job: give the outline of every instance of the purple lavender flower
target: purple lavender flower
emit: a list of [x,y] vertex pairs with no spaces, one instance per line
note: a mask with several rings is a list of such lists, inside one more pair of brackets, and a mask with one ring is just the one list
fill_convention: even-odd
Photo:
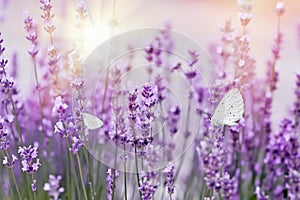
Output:
[[45,24],[44,30],[48,33],[50,40],[50,44],[47,49],[48,59],[48,64],[50,68],[49,71],[51,73],[52,79],[51,81],[53,86],[53,92],[56,96],[57,95],[61,94],[61,85],[58,83],[60,82],[58,74],[59,70],[58,62],[59,60],[59,56],[57,53],[57,49],[54,45],[54,42],[53,35],[56,28],[53,23],[53,19],[54,15],[51,11],[52,9],[51,0],[40,0],[42,13],[41,17]]
[[147,107],[148,108],[152,108],[156,103],[158,99],[157,98],[157,89],[155,88],[151,85],[145,85],[144,84],[143,89],[141,93],[143,98],[142,99],[143,105]]
[[79,128],[78,129],[78,124],[75,118],[71,116],[66,117],[68,118],[62,119],[61,119],[57,122],[56,123],[54,127],[54,132],[55,134],[59,134],[62,137],[68,137],[69,135],[74,136],[78,136]]
[[77,5],[76,10],[77,15],[76,18],[77,16],[77,20],[76,27],[80,30],[81,30],[85,27],[86,23],[86,20],[88,16],[87,9],[84,1],[80,1]]
[[[49,57],[48,65],[50,66],[50,70],[49,70],[52,75],[57,76],[58,71],[59,69],[57,65],[59,58],[57,54],[57,50],[56,50],[55,46],[52,45],[47,48],[47,53]],[[55,84],[57,84],[56,82]]]
[[146,84],[146,85],[143,86],[143,90],[141,92],[142,97],[141,102],[142,100],[142,104],[140,107],[139,118],[138,124],[141,132],[144,137],[149,135],[152,128],[152,122],[154,121],[155,117],[153,110],[153,108],[156,104],[158,99],[157,98],[157,89],[151,85]]
[[220,162],[218,158],[216,156],[208,155],[208,156],[204,158],[203,162],[205,167],[205,176],[204,180],[205,180],[208,187],[209,188],[213,188],[217,190],[215,191],[219,191],[221,188],[221,178],[219,173],[220,167]]
[[194,66],[198,61],[199,54],[195,51],[188,51],[189,55],[190,55],[190,59],[188,64],[189,68],[185,73],[186,78],[190,80],[194,79],[196,77],[197,73],[195,69],[194,70]]
[[171,32],[170,30],[172,29],[172,25],[171,22],[166,22],[164,25],[164,29],[160,31],[161,35],[160,34],[162,45],[162,49],[163,49],[169,54],[167,55],[171,54],[174,48],[174,38],[173,40]]
[[61,117],[62,118],[66,113],[67,107],[68,109],[68,105],[69,104],[65,103],[65,101],[62,96],[57,96],[55,99],[54,105],[52,111],[52,112],[55,116],[57,115]]
[[17,71],[19,66],[18,63],[19,65],[18,60],[19,62],[18,57],[18,55],[15,51],[12,56],[12,69],[10,74],[12,75],[10,76],[17,78]]
[[34,178],[32,181],[31,188],[33,192],[36,191],[37,187],[36,184],[36,180]]
[[261,108],[263,120],[263,127],[266,134],[262,140],[261,139],[261,143],[265,145],[268,135],[272,132],[271,121],[271,115],[272,101],[272,96],[270,92],[267,92],[264,100],[264,104],[262,110]]
[[235,178],[236,177],[230,178],[230,176],[226,171],[222,178],[222,186],[223,196],[225,200],[233,200],[237,199],[236,196],[236,187],[237,189],[236,184],[237,186]]
[[137,110],[139,106],[137,103],[137,99],[138,93],[137,89],[133,90],[135,91],[129,92],[128,99],[128,105],[129,113],[129,117],[131,121],[136,122],[137,116]]
[[163,82],[163,77],[159,75],[158,74],[155,78],[155,84],[157,88],[158,103],[159,102],[160,102],[164,100],[165,98],[165,94],[163,93],[165,89],[165,87],[162,82]]
[[[133,136],[133,134],[128,131],[129,127],[124,114],[122,110],[118,113],[118,117],[116,122],[113,123],[117,125],[112,126],[114,127],[110,133],[109,134],[110,140],[111,140],[118,143],[119,144],[123,145],[126,144],[132,144],[132,141],[134,141]],[[125,157],[123,158],[126,158],[126,155],[124,155]]]
[[18,159],[13,153],[12,155],[11,162],[10,159],[6,156],[4,156],[4,159],[2,163],[4,164],[2,165],[5,165],[9,168],[13,168],[16,163]]
[[142,173],[141,179],[140,182],[140,187],[138,188],[140,191],[142,195],[142,199],[145,200],[152,200],[153,197],[158,187],[155,180],[156,176],[156,174],[154,173]]
[[258,185],[255,190],[255,193],[258,200],[269,200],[269,196],[265,195],[264,193]]
[[38,52],[37,48],[38,42],[37,40],[38,36],[37,37],[38,33],[37,34],[38,28],[36,24],[35,24],[32,17],[29,16],[25,18],[24,23],[24,29],[26,30],[27,34],[26,38],[32,45],[31,49],[28,52],[32,59],[35,60],[35,58]]
[[[284,119],[281,123],[280,128],[281,128],[280,132],[276,135],[272,135],[270,138],[269,143],[267,147],[266,154],[264,160],[265,165],[268,172],[268,175],[265,180],[266,182],[266,187],[270,192],[270,194],[283,198],[286,197],[286,191],[288,190],[287,185],[289,181],[287,174],[290,174],[290,170],[299,170],[300,163],[299,160],[300,156],[299,153],[299,149],[300,145],[294,131],[294,125],[292,121],[288,119]],[[285,183],[282,185],[277,185],[276,183],[281,180]]]
[[82,146],[84,145],[84,142],[81,138],[77,137],[73,136],[75,137],[72,137],[72,140],[73,142],[70,149],[69,149],[72,154],[77,154]]
[[[8,130],[5,128],[0,128],[0,148],[4,150],[7,150],[9,147],[10,142],[9,141],[7,138],[8,134]],[[1,123],[0,121],[0,125],[1,127]],[[1,116],[0,119],[1,121]]]
[[208,188],[213,189],[217,190],[215,191],[220,191],[222,188],[222,179],[220,171],[222,167],[224,164],[224,157],[225,151],[223,146],[224,144],[224,139],[222,136],[218,136],[215,141],[211,151],[203,157],[203,161],[204,167],[205,176],[204,179],[206,183]]
[[49,196],[53,197],[53,200],[59,200],[59,198],[60,194],[64,192],[64,188],[62,187],[60,187],[60,182],[62,178],[61,174],[56,177],[55,176],[50,174],[48,182],[44,184],[43,190],[48,192],[49,194]]
[[[76,50],[68,54],[68,62],[71,69],[72,69],[71,74],[71,86],[75,91],[79,91],[83,88],[84,84],[84,82],[82,78],[82,72],[83,64],[81,59],[80,58],[80,54],[79,50]],[[76,100],[80,106],[81,101],[83,101],[83,97],[82,96],[80,91]]]
[[170,196],[170,200],[172,199],[172,195],[174,192],[175,187],[174,184],[174,172],[175,168],[173,163],[169,163],[167,167],[163,170],[163,173],[167,174],[166,175],[166,184],[168,193]]
[[113,197],[113,190],[115,190],[115,186],[116,187],[114,182],[115,178],[119,176],[119,171],[117,170],[116,169],[114,174],[114,170],[112,168],[108,168],[107,175],[107,199],[110,200],[114,200],[112,199]]
[[38,157],[38,152],[37,147],[32,147],[30,144],[28,147],[24,146],[23,147],[19,147],[18,152],[22,158],[22,171],[28,173],[28,174],[32,174],[38,171],[38,170],[41,165],[40,160]]
[[198,61],[199,54],[195,51],[193,51],[189,50],[188,52],[190,56],[189,66],[191,67],[195,65]]
[[62,137],[66,137],[68,136],[68,132],[66,130],[64,126],[64,123],[62,121],[58,121],[58,123],[57,121],[54,127],[54,133],[57,134],[58,134]]
[[151,45],[148,47],[144,48],[144,50],[146,54],[146,58],[149,63],[151,63],[153,59],[152,53],[153,55],[153,46]]
[[0,81],[1,87],[1,92],[5,95],[9,95],[14,85],[14,81],[13,77],[5,76],[3,76]]
[[300,114],[300,74],[297,74],[296,77],[296,88],[294,94],[295,92],[296,98],[296,99],[293,106],[293,110],[292,111],[295,118],[295,127],[296,129],[299,124]]
[[[2,44],[4,40],[2,39],[0,39],[0,53],[1,59],[0,64],[1,72],[0,70],[1,73],[0,74],[1,74],[5,73],[1,70],[5,70],[4,69],[5,67],[8,61],[9,60],[7,60],[2,57],[5,50],[5,48],[6,47],[2,46]],[[1,37],[1,32],[0,35]]]
[[299,194],[300,186],[300,173],[298,169],[298,171],[294,169],[290,169],[289,175],[287,175],[287,177],[290,181],[289,182],[286,186],[288,190],[288,196],[291,200],[295,200],[300,199],[300,192]]
[[167,124],[169,128],[169,131],[171,134],[172,135],[176,134],[178,131],[178,123],[180,119],[181,114],[181,110],[179,106],[174,106],[169,109],[168,114]]
[[55,27],[52,23],[52,20],[54,16],[55,15],[51,13],[52,7],[51,3],[50,5],[51,0],[40,0],[40,2],[42,5],[41,9],[43,12],[41,16],[45,23],[46,24],[45,29],[49,34],[53,34],[54,30],[55,32]]
[[269,84],[271,92],[272,90],[273,92],[276,88],[276,84],[278,81],[278,73],[275,68],[276,67],[276,63],[280,57],[281,50],[282,48],[283,38],[283,34],[281,33],[280,26],[280,18],[284,12],[284,5],[282,2],[278,2],[275,11],[278,17],[277,19],[278,21],[277,31],[275,35],[274,42],[274,44],[272,48],[272,57],[268,62],[267,79],[267,83]]

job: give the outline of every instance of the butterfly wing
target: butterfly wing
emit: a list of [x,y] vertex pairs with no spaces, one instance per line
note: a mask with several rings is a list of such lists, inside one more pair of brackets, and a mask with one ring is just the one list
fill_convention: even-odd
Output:
[[216,126],[220,126],[224,125],[233,126],[237,124],[236,122],[241,119],[242,116],[244,112],[244,103],[243,98],[241,94],[237,88],[235,88],[227,92],[218,105],[211,119],[211,121],[212,125]]
[[235,88],[226,93],[226,94],[224,98],[223,98],[225,102],[225,109],[224,118],[224,125],[233,126],[237,124],[236,122],[242,118],[244,111],[244,103],[242,95],[238,89],[236,88]]
[[85,125],[88,129],[93,130],[101,127],[103,124],[102,120],[101,120],[97,117],[93,115],[86,113],[82,113],[83,120]]
[[212,125],[217,126],[219,126],[224,125],[223,120],[224,122],[225,112],[225,98],[222,98],[222,99],[215,110],[214,114],[213,115],[210,120]]

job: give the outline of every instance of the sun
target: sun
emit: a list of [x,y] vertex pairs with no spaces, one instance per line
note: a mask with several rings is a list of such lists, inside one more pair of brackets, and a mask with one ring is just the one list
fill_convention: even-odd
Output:
[[97,47],[112,37],[112,28],[106,23],[99,23],[95,25],[90,25],[83,29],[83,38],[82,40],[83,44],[83,57],[85,57],[89,55]]

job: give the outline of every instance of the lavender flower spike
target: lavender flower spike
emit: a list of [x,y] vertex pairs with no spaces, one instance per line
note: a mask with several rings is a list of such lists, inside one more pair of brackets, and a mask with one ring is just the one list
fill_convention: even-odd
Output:
[[155,182],[156,174],[154,173],[147,173],[143,172],[142,174],[143,174],[140,181],[140,187],[138,188],[140,191],[142,195],[142,199],[145,200],[152,200],[153,197],[158,187],[158,186]]
[[115,170],[115,175],[113,169],[111,168],[109,168],[107,172],[108,176],[107,174],[107,198],[108,200],[112,200],[113,198],[112,194],[115,187],[114,180],[114,175],[115,177],[119,176],[119,171],[117,170]]
[[9,159],[7,156],[4,156],[4,159],[2,163],[4,164],[2,165],[5,165],[9,168],[13,168],[16,163],[16,162],[18,159],[13,153],[12,155],[12,159],[10,162]]
[[38,152],[37,147],[32,147],[30,144],[28,147],[24,146],[25,147],[19,147],[18,153],[19,153],[23,160],[22,161],[22,171],[25,172],[29,174],[33,174],[33,173],[37,172],[37,171],[41,165],[40,160],[36,157],[38,156]]
[[163,172],[164,173],[166,174],[166,182],[168,193],[170,196],[170,200],[174,199],[172,198],[172,194],[174,193],[175,186],[174,185],[174,170],[175,168],[173,163],[169,163],[168,165]]
[[50,196],[54,198],[50,200],[59,200],[59,195],[64,192],[64,188],[59,186],[60,180],[61,182],[62,176],[60,175],[59,174],[56,178],[55,176],[50,174],[49,176],[49,180],[48,182],[44,184],[43,190],[46,191],[48,191],[49,195]]
[[35,179],[32,181],[31,188],[33,192],[36,191],[37,187],[36,186],[36,180]]

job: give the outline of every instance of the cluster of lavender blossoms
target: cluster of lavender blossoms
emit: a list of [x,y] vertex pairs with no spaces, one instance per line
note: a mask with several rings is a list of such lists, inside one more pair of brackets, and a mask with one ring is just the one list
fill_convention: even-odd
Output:
[[[24,146],[25,147],[19,147],[18,152],[22,159],[21,164],[22,162],[22,171],[29,174],[33,174],[36,173],[41,165],[40,160],[38,157],[38,154],[37,147],[32,147],[30,144],[28,147]],[[31,186],[32,190],[32,191],[36,191],[36,180],[33,178]]]
[[59,185],[62,178],[62,176],[58,175],[56,178],[55,176],[50,174],[49,177],[49,182],[45,183],[43,189],[43,190],[48,192],[50,194],[48,195],[54,198],[50,200],[59,200],[59,195],[65,191],[64,188]]
[[[285,39],[282,22],[286,10],[284,2],[278,2],[275,7],[274,17],[276,21],[275,34],[264,76],[256,75],[256,58],[252,55],[251,21],[256,19],[252,13],[255,8],[250,1],[237,0],[239,8],[237,19],[241,28],[234,28],[232,21],[227,21],[220,29],[220,40],[212,45],[209,52],[213,67],[203,58],[204,52],[198,48],[182,44],[183,38],[173,31],[170,21],[144,41],[142,48],[132,41],[127,41],[126,53],[114,58],[122,46],[115,47],[112,41],[96,57],[99,62],[94,69],[86,59],[86,35],[97,20],[93,19],[89,2],[81,0],[76,2],[40,0],[38,7],[41,16],[34,16],[25,11],[23,40],[29,44],[28,50],[16,49],[7,43],[7,52],[3,38],[8,37],[9,32],[3,30],[0,34],[0,158],[2,164],[0,168],[0,199],[79,199],[90,200],[107,199],[111,200],[202,199],[242,200],[246,199],[269,200],[300,200],[300,150],[299,135],[300,105],[300,73],[295,74],[294,99],[289,113],[277,124],[273,119],[277,114],[273,107],[280,83],[280,61]],[[210,119],[224,94],[236,87],[242,95],[244,103],[244,115],[233,125],[214,126]],[[27,56],[33,71],[33,80],[27,93],[21,93],[24,88],[19,85],[24,67],[23,54]],[[110,34],[118,26],[116,1],[113,1]],[[10,1],[0,1],[0,9],[8,8]],[[1,12],[0,24],[6,20]],[[300,42],[300,23],[297,34]],[[104,57],[112,60],[105,64]],[[55,24],[68,24],[68,26],[60,26]],[[74,25],[69,27],[73,18]]]

